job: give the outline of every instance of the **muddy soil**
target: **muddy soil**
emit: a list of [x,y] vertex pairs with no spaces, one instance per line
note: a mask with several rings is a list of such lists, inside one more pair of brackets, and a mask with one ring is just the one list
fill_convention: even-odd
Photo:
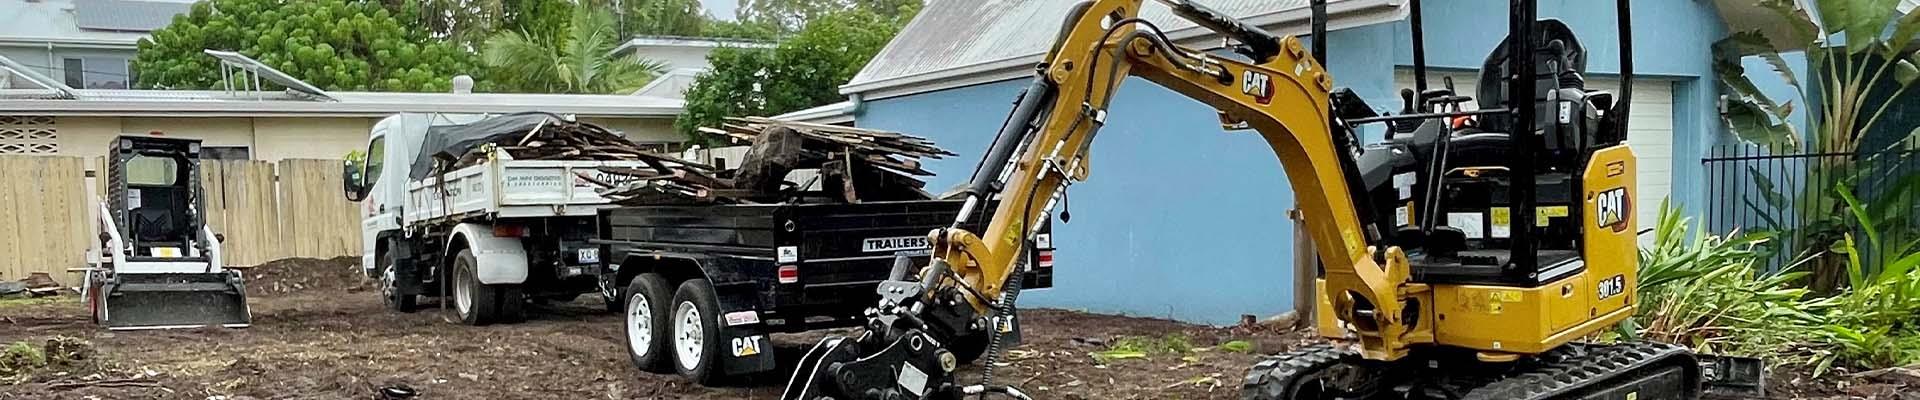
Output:
[[[20,342],[57,347],[44,366],[9,372],[0,350],[0,399],[376,399],[384,388],[408,388],[424,399],[775,399],[792,369],[791,362],[827,332],[773,337],[783,365],[776,373],[740,379],[720,387],[700,387],[673,376],[642,373],[630,366],[624,353],[619,315],[606,313],[593,295],[573,303],[540,306],[525,323],[482,327],[460,326],[451,312],[432,308],[408,315],[386,311],[359,272],[356,258],[327,260],[295,259],[266,264],[247,271],[255,326],[245,329],[106,332],[89,323],[78,299],[0,301],[0,346]],[[1212,328],[1161,320],[1042,309],[1023,311],[1025,344],[1007,351],[993,372],[997,383],[1013,383],[1041,399],[1236,399],[1245,370],[1263,354],[1283,351],[1311,340],[1306,333],[1260,327]],[[1780,367],[1769,377],[1769,399],[1920,399],[1914,389],[1899,383],[1832,375],[1814,379],[1798,368]],[[962,380],[979,380],[980,366],[964,367]],[[1116,348],[1144,348],[1139,357],[1110,351]],[[1238,352],[1240,344],[1221,346],[1235,340],[1252,344],[1250,351]]]
[[[0,399],[372,399],[384,388],[405,387],[417,391],[423,399],[775,399],[792,367],[713,388],[693,385],[677,377],[637,372],[624,355],[619,315],[604,312],[594,295],[573,303],[540,307],[525,323],[480,327],[459,326],[451,312],[431,308],[411,315],[386,311],[358,272],[355,259],[285,260],[248,270],[254,326],[246,329],[105,332],[90,324],[77,298],[0,306],[0,345],[22,341],[38,345],[62,336],[83,340],[89,350],[77,358],[10,377],[0,373]],[[997,382],[1018,383],[1038,397],[1053,399],[1236,398],[1242,375],[1258,356],[1211,347],[1237,339],[1254,343],[1254,353],[1281,351],[1305,339],[1302,334],[1251,329],[1208,328],[1155,319],[1097,315],[1057,310],[1033,310],[1023,313],[1027,343],[1009,351],[995,372]],[[1183,355],[1156,348],[1142,358],[1097,360],[1089,354],[1104,351],[1134,336],[1151,343],[1178,341],[1197,350]],[[774,336],[781,359],[790,363],[825,333]],[[978,366],[965,373],[977,380]]]

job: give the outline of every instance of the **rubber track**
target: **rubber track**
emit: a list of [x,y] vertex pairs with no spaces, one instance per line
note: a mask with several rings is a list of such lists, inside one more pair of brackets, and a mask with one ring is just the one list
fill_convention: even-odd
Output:
[[[1471,391],[1461,400],[1501,400],[1548,399],[1591,388],[1597,383],[1624,376],[1670,361],[1675,357],[1686,357],[1681,365],[1694,365],[1685,349],[1667,344],[1642,342],[1616,345],[1574,345],[1564,346],[1539,359],[1545,364],[1537,366],[1531,371],[1494,382]],[[1698,382],[1694,382],[1693,393],[1698,393]]]
[[1329,344],[1322,343],[1311,345],[1266,358],[1251,368],[1243,383],[1242,400],[1286,400],[1286,390],[1295,384],[1294,380],[1318,370],[1334,366],[1351,357],[1355,357],[1359,354],[1349,349],[1337,348]]

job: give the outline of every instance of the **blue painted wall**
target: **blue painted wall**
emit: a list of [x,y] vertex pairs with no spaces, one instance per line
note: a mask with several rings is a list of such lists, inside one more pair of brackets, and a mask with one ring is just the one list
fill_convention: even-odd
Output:
[[[1091,149],[1091,176],[1068,191],[1072,222],[1055,225],[1057,288],[1024,293],[1021,304],[1160,317],[1219,324],[1232,323],[1242,314],[1270,316],[1291,309],[1291,222],[1285,217],[1293,198],[1277,160],[1257,134],[1222,132],[1211,108],[1134,77],[1110,106],[1108,122]],[[1010,81],[869,102],[857,125],[929,135],[960,156],[927,163],[927,168],[940,174],[929,182],[929,188],[945,188],[965,182],[1009,110],[1012,100],[1025,81]]]
[[[1210,108],[1144,81],[1133,78],[1112,105],[1109,122],[1092,148],[1091,179],[1070,189],[1071,223],[1056,225],[1055,242],[1059,247],[1056,289],[1028,293],[1022,304],[1173,318],[1206,323],[1232,323],[1242,314],[1271,315],[1291,309],[1291,222],[1284,217],[1293,200],[1277,160],[1253,133],[1222,133]],[[1637,71],[1676,79],[1675,195],[1690,204],[1698,203],[1699,153],[1721,135],[1713,99],[1719,94],[1711,82],[1710,43],[1726,34],[1709,2],[1692,0],[1635,1]],[[857,117],[858,126],[903,131],[931,137],[960,156],[926,163],[928,169],[941,174],[928,183],[931,189],[944,189],[966,181],[1026,81],[1017,80],[869,101]],[[1329,64],[1338,85],[1353,88],[1381,111],[1398,111],[1399,101],[1392,83],[1395,68],[1412,63],[1406,21],[1329,32]],[[1506,30],[1503,0],[1451,0],[1430,3],[1426,13],[1430,65],[1440,68],[1476,68]],[[1542,0],[1541,16],[1567,18],[1592,52],[1589,68],[1592,73],[1617,72],[1617,51],[1606,44],[1615,42],[1611,1]],[[1378,129],[1367,132],[1372,140],[1380,136]]]

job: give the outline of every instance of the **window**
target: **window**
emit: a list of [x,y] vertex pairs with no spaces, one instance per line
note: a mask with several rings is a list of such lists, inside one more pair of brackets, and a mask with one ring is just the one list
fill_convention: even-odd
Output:
[[128,59],[123,57],[79,57],[79,58],[63,58],[63,72],[64,82],[68,87],[91,89],[126,89],[130,87],[131,75]]
[[85,88],[84,71],[84,65],[81,59],[77,58],[65,58],[63,66],[65,84],[70,87],[77,88]]
[[363,182],[370,187],[379,180],[384,163],[384,146],[385,136],[373,138],[366,154],[365,171],[366,171]]
[[250,160],[250,148],[243,146],[202,146],[200,156],[201,159],[219,160]]
[[128,185],[145,186],[170,186],[175,184],[179,178],[178,167],[178,161],[172,158],[141,155],[136,155],[126,163],[126,177]]

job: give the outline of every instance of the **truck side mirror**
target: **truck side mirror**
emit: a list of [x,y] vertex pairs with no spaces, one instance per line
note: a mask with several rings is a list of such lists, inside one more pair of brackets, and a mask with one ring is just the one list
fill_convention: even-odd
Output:
[[367,194],[367,188],[364,181],[364,165],[358,160],[350,159],[344,161],[343,168],[343,193],[346,199],[350,201],[357,202],[364,200]]

